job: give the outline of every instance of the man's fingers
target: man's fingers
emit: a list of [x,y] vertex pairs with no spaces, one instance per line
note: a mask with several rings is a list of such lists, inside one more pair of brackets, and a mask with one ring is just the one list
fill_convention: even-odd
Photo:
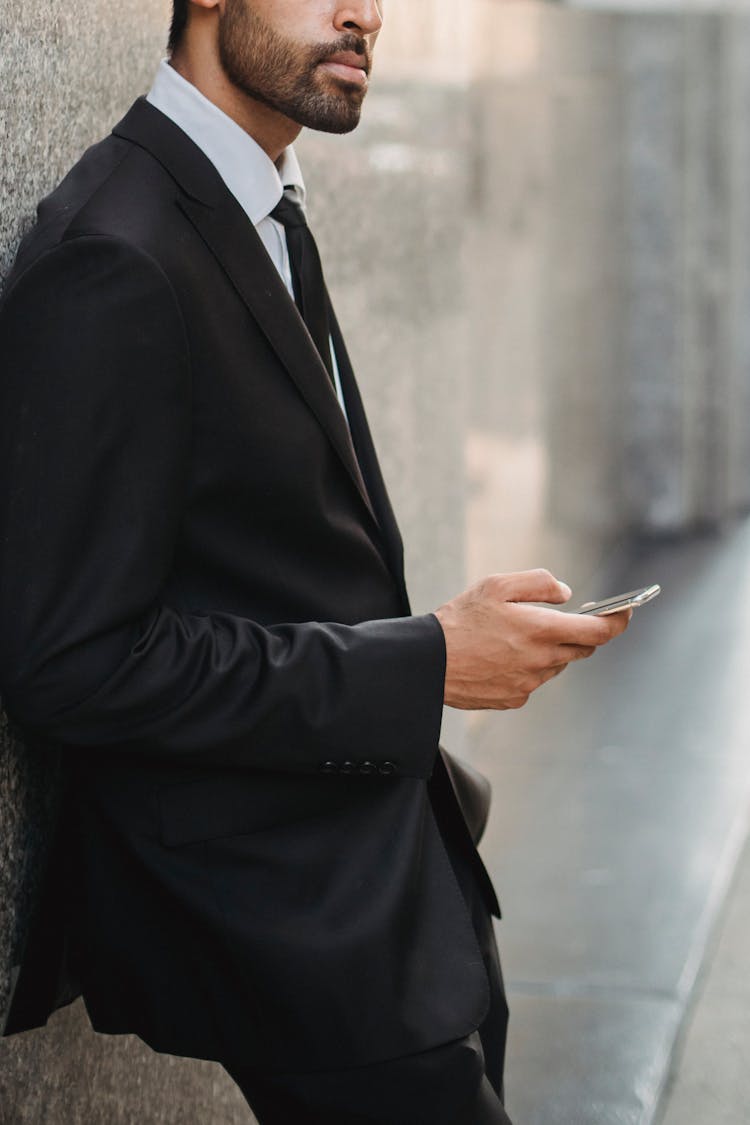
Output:
[[634,609],[630,608],[608,616],[615,630],[613,636],[620,635],[627,627],[633,615]]
[[[604,616],[596,617],[597,626],[603,636],[602,640],[590,643],[603,644],[614,638],[622,634],[628,626],[633,614],[633,609],[631,608],[616,613]],[[571,617],[582,621],[592,620],[589,615],[572,614]]]
[[[549,639],[559,644],[586,647],[598,647],[605,644],[623,632],[627,626],[632,615],[632,609],[616,614],[602,617],[535,608],[538,619]],[[528,612],[533,611],[530,606]]]
[[554,577],[550,572],[544,569],[538,569],[514,573],[493,575],[487,580],[493,594],[503,601],[524,602],[545,602],[551,604],[562,604],[568,601],[572,594],[568,586]]
[[590,646],[570,644],[562,645],[562,651],[564,652],[566,662],[568,663],[589,658],[596,652],[596,646],[590,645]]
[[508,698],[496,708],[500,710],[512,710],[519,709],[525,706],[529,698],[528,694]]
[[564,671],[568,665],[567,661],[552,667],[542,674],[540,681],[540,685],[548,682]]

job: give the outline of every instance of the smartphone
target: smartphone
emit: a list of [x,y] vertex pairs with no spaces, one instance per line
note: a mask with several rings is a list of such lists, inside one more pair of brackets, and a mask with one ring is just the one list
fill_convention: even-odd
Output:
[[584,603],[577,612],[581,614],[604,616],[619,612],[626,609],[643,605],[657,597],[662,588],[656,584],[599,601]]

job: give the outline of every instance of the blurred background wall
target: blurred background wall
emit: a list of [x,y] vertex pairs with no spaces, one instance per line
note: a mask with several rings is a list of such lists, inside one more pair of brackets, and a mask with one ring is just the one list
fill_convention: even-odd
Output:
[[[750,20],[729,9],[586,10],[518,0],[392,0],[377,53],[377,71],[360,129],[347,139],[307,135],[298,143],[310,193],[311,215],[403,529],[414,609],[427,611],[488,571],[547,565],[576,588],[581,600],[596,595],[608,561],[637,536],[676,536],[723,527],[750,504],[750,147],[745,124],[750,114]],[[5,273],[38,197],[50,189],[85,146],[103,134],[147,87],[167,36],[167,0],[31,0],[0,12],[0,273]],[[47,1030],[0,1043],[0,1122],[241,1122],[249,1115],[217,1067],[153,1057],[135,1041],[94,1038],[78,1005],[55,1018]],[[0,728],[0,1010],[7,1001],[54,802],[54,780],[34,765],[3,724]],[[447,739],[471,754],[472,727],[448,715]]]

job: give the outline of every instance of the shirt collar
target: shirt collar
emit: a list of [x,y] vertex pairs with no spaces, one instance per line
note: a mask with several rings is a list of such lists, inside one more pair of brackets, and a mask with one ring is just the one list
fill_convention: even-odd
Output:
[[297,156],[292,145],[284,150],[277,166],[252,137],[173,68],[166,59],[161,61],[147,100],[180,127],[206,155],[254,225],[266,218],[279,202],[285,190],[304,208],[306,192]]

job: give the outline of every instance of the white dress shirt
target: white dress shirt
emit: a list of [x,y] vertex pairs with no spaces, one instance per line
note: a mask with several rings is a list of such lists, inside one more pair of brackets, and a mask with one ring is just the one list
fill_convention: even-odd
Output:
[[[284,227],[269,215],[285,194],[305,210],[306,191],[300,167],[293,146],[286,147],[276,165],[249,134],[163,60],[160,64],[147,100],[180,127],[209,159],[231,193],[237,200],[254,226],[289,293],[294,298],[290,261]],[[330,343],[337,397],[345,413],[345,406],[334,348]]]

